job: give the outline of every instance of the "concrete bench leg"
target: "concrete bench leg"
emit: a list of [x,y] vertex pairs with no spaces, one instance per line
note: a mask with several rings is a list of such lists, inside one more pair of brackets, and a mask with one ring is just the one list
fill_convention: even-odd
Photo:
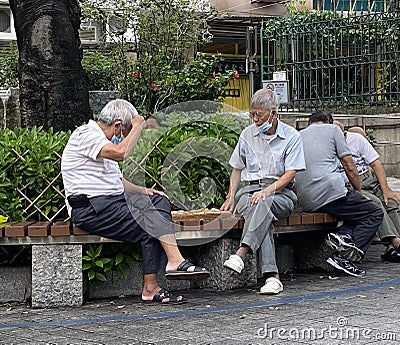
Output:
[[207,280],[199,283],[200,287],[209,288],[220,290],[226,290],[236,288],[252,287],[257,285],[257,261],[254,255],[249,256],[245,263],[245,267],[241,274],[238,274],[230,270],[223,267],[224,261],[232,254],[234,254],[239,246],[239,239],[220,238],[220,239],[214,241],[197,247],[195,251],[191,247],[191,253],[193,253],[194,261],[199,265],[206,267],[210,271],[211,277]]
[[80,306],[83,302],[83,286],[82,263],[82,245],[32,245],[32,307],[41,308],[47,307],[70,306]]

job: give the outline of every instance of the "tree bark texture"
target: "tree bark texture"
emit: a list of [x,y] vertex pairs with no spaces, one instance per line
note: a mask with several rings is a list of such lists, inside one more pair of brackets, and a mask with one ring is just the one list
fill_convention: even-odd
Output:
[[26,127],[41,126],[46,130],[51,127],[56,131],[73,129],[93,117],[89,104],[89,98],[87,78],[81,64],[82,52],[79,36],[80,16],[80,8],[77,0],[10,0],[10,6],[14,17],[19,53],[19,74],[20,90],[21,124]]

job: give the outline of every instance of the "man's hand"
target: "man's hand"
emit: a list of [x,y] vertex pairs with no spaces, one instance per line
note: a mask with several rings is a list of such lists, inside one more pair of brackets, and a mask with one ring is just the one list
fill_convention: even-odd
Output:
[[149,195],[159,194],[163,196],[167,197],[167,196],[164,192],[156,190],[157,189],[149,188],[144,188],[144,194]]
[[393,199],[397,204],[400,204],[400,199],[397,193],[393,192],[390,188],[387,181],[387,177],[383,166],[379,158],[378,158],[370,164],[371,169],[372,167],[373,172],[378,180],[382,191],[383,193],[383,198],[386,205],[387,205],[389,199]]
[[264,200],[269,196],[274,194],[276,189],[276,184],[274,183],[261,190],[254,193],[253,194],[250,200],[250,206],[257,204],[260,199]]
[[237,169],[233,169],[231,173],[229,191],[226,197],[226,201],[224,202],[220,208],[220,210],[233,212],[234,211],[235,203],[234,197],[235,195],[240,182],[241,170]]
[[220,210],[224,211],[228,211],[233,212],[235,204],[234,198],[228,196],[227,198],[220,208]]
[[131,123],[133,128],[141,129],[145,129],[145,123],[146,125],[144,117],[140,115],[136,115],[131,119]]
[[399,206],[400,204],[400,198],[398,194],[394,192],[390,189],[386,190],[383,190],[383,198],[385,202],[385,204],[387,204],[389,199],[391,199],[395,201]]

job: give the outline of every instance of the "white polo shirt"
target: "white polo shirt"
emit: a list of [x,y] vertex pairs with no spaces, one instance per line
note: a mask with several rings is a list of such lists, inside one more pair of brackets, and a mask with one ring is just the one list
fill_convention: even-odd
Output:
[[90,120],[89,123],[78,128],[73,132],[63,152],[61,162],[61,170],[66,196],[84,194],[90,197],[105,195],[117,195],[123,193],[124,189],[121,181],[122,175],[117,161],[97,157],[100,151],[106,144],[110,144],[104,133],[95,121]]
[[[369,165],[376,160],[380,158],[379,154],[377,152],[367,139],[360,134],[359,133],[347,132],[346,137],[346,141],[352,153],[352,157],[354,161],[359,175],[361,175],[369,171]],[[347,182],[348,180],[347,176],[342,165],[340,163],[337,168],[342,175],[343,179]]]

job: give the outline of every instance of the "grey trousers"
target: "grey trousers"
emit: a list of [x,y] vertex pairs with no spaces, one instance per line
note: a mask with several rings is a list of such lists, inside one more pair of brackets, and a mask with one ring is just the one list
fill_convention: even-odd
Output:
[[361,185],[362,189],[362,194],[366,197],[370,199],[378,205],[384,212],[384,216],[383,221],[381,225],[378,230],[378,234],[380,238],[384,241],[390,238],[395,237],[400,237],[400,212],[399,205],[393,200],[389,198],[388,204],[386,205],[383,198],[383,193],[378,180],[375,175],[371,173],[368,173],[360,176]]
[[249,246],[253,254],[258,253],[258,262],[262,273],[278,272],[275,255],[275,248],[273,235],[274,229],[273,221],[281,218],[288,217],[291,213],[297,200],[295,193],[289,189],[285,189],[281,192],[273,195],[263,200],[262,199],[256,204],[250,207],[250,200],[253,193],[265,187],[260,185],[250,185],[242,188],[238,191],[235,197],[237,202],[236,211],[244,217],[244,225],[241,243]]

